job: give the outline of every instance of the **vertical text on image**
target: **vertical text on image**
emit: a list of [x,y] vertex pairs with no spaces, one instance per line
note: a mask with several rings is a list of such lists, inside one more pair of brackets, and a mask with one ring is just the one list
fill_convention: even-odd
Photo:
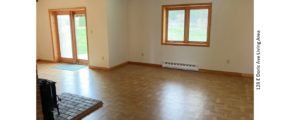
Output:
[[261,42],[260,35],[261,33],[259,29],[257,32],[256,44],[257,42],[256,47],[256,63],[255,61],[256,65],[256,71],[255,80],[255,84],[256,90],[260,90],[261,88],[261,76],[260,72],[261,66]]

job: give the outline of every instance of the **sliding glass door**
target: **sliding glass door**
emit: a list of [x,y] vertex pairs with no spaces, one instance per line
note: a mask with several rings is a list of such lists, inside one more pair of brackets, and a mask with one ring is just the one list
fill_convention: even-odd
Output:
[[62,11],[58,12],[55,12],[57,30],[59,51],[58,50],[59,56],[60,56],[59,61],[69,63],[87,64],[88,62],[88,54],[87,39],[86,16],[84,12],[85,11]]

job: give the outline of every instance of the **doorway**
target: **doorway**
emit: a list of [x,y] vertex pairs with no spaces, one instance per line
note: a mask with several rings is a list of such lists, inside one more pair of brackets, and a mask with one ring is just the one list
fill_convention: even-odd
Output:
[[88,49],[87,30],[86,13],[85,8],[72,8],[68,9],[59,9],[49,10],[50,18],[51,31],[52,35],[53,47],[54,58],[55,62],[60,62],[76,64],[88,64],[88,57],[89,59]]

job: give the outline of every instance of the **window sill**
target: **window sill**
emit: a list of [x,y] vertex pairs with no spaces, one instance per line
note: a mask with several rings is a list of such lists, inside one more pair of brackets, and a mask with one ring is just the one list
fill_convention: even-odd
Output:
[[161,45],[165,45],[180,46],[190,46],[205,47],[209,47],[209,43],[207,42],[202,43],[198,42],[182,43],[184,42],[168,42],[164,43],[161,43]]

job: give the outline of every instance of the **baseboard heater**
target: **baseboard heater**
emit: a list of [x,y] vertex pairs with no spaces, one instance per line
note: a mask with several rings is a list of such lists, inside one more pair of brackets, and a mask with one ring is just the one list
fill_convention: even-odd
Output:
[[166,61],[162,63],[162,67],[168,68],[179,69],[184,70],[199,71],[199,67],[197,65],[191,64],[182,63],[172,62],[170,62]]

